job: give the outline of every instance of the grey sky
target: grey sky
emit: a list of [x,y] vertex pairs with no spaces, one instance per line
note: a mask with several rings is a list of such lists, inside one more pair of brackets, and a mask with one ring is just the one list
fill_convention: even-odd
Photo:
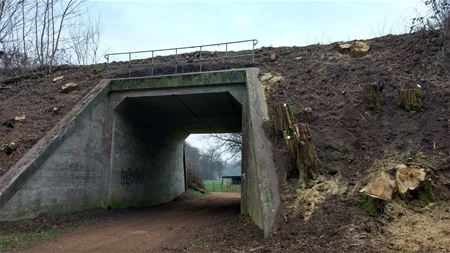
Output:
[[163,48],[212,43],[255,38],[259,40],[258,46],[281,46],[304,45],[316,43],[329,43],[334,41],[375,37],[389,33],[402,33],[408,31],[411,18],[423,11],[423,4],[421,0],[408,1],[246,1],[119,1],[93,1],[92,11],[100,15],[102,22],[102,48],[110,52],[114,52]]

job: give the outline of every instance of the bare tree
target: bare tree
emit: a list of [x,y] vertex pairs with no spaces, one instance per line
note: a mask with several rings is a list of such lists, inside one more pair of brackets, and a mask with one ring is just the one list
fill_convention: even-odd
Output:
[[424,2],[429,11],[422,16],[416,17],[412,19],[411,31],[416,31],[425,29],[428,30],[437,30],[444,29],[448,27],[450,12],[450,0],[426,0]]
[[[83,42],[89,46],[85,49],[83,61],[76,60],[78,64],[89,64],[98,60],[98,49],[100,36],[99,31],[99,21],[89,16],[89,22],[86,23],[87,7],[87,0],[0,0],[0,69],[11,70],[20,67],[25,70],[28,67],[46,67],[48,72],[52,72],[53,66],[67,61],[73,56],[79,53],[76,49],[81,41],[72,39],[77,38],[82,38]],[[79,30],[79,34],[73,33],[73,27],[84,27]]]
[[220,154],[221,156],[225,158],[225,160],[240,159],[241,152],[242,148],[242,134],[240,133],[229,133],[227,134],[211,134],[209,138],[214,142],[214,146],[213,151]]
[[82,64],[97,63],[99,60],[99,56],[98,52],[100,40],[100,20],[92,16],[88,16],[88,18],[79,24],[72,26],[69,32],[71,40],[73,45],[72,48],[78,64]]
[[17,25],[15,22],[18,14],[19,13],[20,5],[13,1],[4,0],[0,0],[0,43],[5,43],[5,39],[7,38],[10,33],[16,29]]

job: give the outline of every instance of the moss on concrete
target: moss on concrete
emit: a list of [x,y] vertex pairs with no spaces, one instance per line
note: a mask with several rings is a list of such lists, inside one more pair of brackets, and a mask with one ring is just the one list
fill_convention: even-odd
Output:
[[239,84],[246,83],[246,72],[237,70],[235,71],[225,71],[202,73],[175,75],[141,78],[117,79],[110,81],[110,87],[111,91],[137,90],[144,89],[152,89],[176,87],[198,86],[209,85]]

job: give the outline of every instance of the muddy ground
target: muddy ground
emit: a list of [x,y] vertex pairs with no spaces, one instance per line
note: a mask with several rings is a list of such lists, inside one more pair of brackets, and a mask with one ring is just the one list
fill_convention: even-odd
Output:
[[[263,72],[279,73],[284,79],[273,84],[265,84],[268,104],[289,103],[301,121],[304,107],[312,107],[313,119],[310,126],[320,160],[333,172],[316,183],[317,187],[306,196],[296,189],[296,179],[289,179],[287,173],[290,166],[283,141],[268,129],[268,133],[275,145],[274,155],[282,187],[283,206],[279,216],[279,225],[274,234],[264,240],[258,229],[245,217],[231,218],[219,226],[207,229],[194,236],[204,243],[200,245],[186,245],[179,248],[194,252],[216,251],[221,252],[299,252],[377,252],[396,251],[427,252],[444,252],[450,248],[448,239],[449,226],[448,215],[450,183],[450,131],[449,127],[450,109],[450,72],[446,70],[449,65],[442,57],[442,43],[436,34],[429,32],[377,38],[367,41],[371,48],[368,55],[356,58],[339,52],[336,44],[301,47],[264,48],[257,50],[255,65]],[[28,78],[16,82],[0,84],[0,120],[5,121],[17,115],[26,114],[28,120],[23,124],[18,123],[12,128],[0,126],[0,139],[2,143],[15,142],[19,145],[19,151],[10,155],[0,154],[0,171],[5,171],[73,106],[105,73],[100,71],[101,66],[96,66],[95,71],[89,67],[61,70],[53,75]],[[361,207],[364,200],[358,192],[367,181],[372,172],[382,167],[397,163],[403,163],[408,160],[417,163],[433,176],[435,203],[424,207],[408,207],[392,215],[369,216]],[[416,112],[407,112],[397,106],[397,93],[400,85],[421,85],[423,92],[423,108]],[[366,110],[363,101],[362,85],[375,82],[383,85],[381,111]],[[80,82],[80,89],[68,94],[60,93],[60,85],[68,81]],[[55,114],[47,110],[56,105],[63,105],[61,113]],[[51,78],[63,74],[67,77],[62,82],[52,83]],[[410,236],[415,231],[429,231],[430,236]],[[212,64],[211,68],[221,68],[222,64]],[[270,60],[273,53],[278,56],[276,61]],[[236,62],[230,66],[248,66]],[[194,67],[186,67],[184,71],[190,71]]]

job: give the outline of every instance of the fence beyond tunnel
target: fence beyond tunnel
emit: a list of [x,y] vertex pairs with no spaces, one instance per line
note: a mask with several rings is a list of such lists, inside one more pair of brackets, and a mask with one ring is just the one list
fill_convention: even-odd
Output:
[[170,201],[181,194],[185,188],[183,158],[183,141],[191,133],[243,132],[242,169],[242,186],[241,211],[249,216],[267,233],[271,229],[279,203],[276,175],[274,169],[270,142],[264,135],[263,124],[267,117],[263,89],[257,78],[258,69],[247,69],[152,77],[104,80],[98,85],[6,174],[0,180],[0,219],[17,219],[31,217],[43,212],[51,213],[70,212],[95,208],[119,208],[149,206]]

